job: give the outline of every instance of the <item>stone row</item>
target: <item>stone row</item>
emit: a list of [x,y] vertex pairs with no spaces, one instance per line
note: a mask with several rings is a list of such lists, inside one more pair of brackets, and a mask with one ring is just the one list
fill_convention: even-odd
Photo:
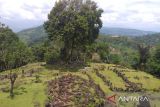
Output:
[[143,91],[142,90],[142,85],[139,85],[139,86],[135,83],[130,81],[125,75],[125,74],[122,73],[124,72],[115,68],[109,68],[108,66],[108,70],[110,70],[116,73],[118,77],[121,77],[126,84],[125,87],[126,85],[126,91],[137,92]]
[[103,75],[97,71],[95,72],[98,77],[100,77],[109,88],[110,90],[119,92],[126,91],[126,90],[122,88],[114,87],[112,82],[109,80]]
[[[74,107],[74,103],[77,107],[84,107],[90,103],[96,103],[95,98],[96,96],[99,100],[100,98],[100,92],[98,91],[96,92],[95,90],[95,95],[92,94],[89,90],[90,88],[94,88],[89,81],[86,80],[78,76],[70,74],[69,74],[67,75],[66,75],[59,77],[54,80],[50,81],[48,84],[48,94],[50,97],[49,101],[50,102],[46,103],[46,107]],[[96,87],[96,90],[99,90],[98,87]],[[76,105],[80,105],[81,106],[78,106]]]

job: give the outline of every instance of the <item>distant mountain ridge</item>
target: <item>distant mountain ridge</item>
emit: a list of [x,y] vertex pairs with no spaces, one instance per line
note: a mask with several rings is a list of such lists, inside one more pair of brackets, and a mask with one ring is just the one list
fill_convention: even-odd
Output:
[[151,34],[153,34],[157,32],[150,31],[146,31],[134,29],[121,28],[117,28],[103,27],[100,32],[102,34],[112,35],[127,36],[141,36]]
[[[46,39],[47,35],[45,32],[45,31],[42,25],[34,28],[32,28],[26,29],[19,32],[17,34],[21,40],[27,43],[28,44],[32,44],[32,43],[40,41]],[[145,31],[133,29],[118,28],[114,28],[104,27],[100,30],[100,34],[108,35],[121,36],[141,36],[146,35],[153,34],[156,32],[149,31]]]

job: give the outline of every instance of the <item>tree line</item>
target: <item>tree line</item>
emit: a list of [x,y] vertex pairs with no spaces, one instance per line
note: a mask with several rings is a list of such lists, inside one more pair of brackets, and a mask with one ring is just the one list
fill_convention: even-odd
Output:
[[28,63],[31,59],[31,50],[22,42],[21,42],[17,36],[9,27],[5,26],[5,24],[0,23],[0,71],[10,69],[19,67]]

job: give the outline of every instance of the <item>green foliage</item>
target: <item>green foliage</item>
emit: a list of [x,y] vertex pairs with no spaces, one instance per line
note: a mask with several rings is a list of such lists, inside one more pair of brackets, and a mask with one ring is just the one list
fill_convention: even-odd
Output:
[[25,30],[23,30],[17,33],[17,35],[20,39],[20,40],[24,42],[30,46],[38,43],[44,42],[47,38],[47,34],[46,34],[44,29],[43,26],[39,26],[39,27],[27,29]]
[[155,61],[158,63],[160,63],[160,45],[159,45],[156,50],[154,57],[155,57]]
[[107,43],[102,42],[97,44],[96,49],[97,53],[99,53],[99,55],[100,55],[102,60],[105,62],[109,61],[108,60],[109,51],[109,47]]
[[11,32],[13,31],[7,27],[6,28],[3,24],[3,26],[0,25],[0,71],[3,70],[8,69],[15,68],[28,63],[32,58],[32,52],[30,50],[25,44],[20,41],[19,40],[15,33]]
[[159,44],[160,42],[160,33],[156,33],[154,34],[147,35],[141,36],[140,36],[133,38],[133,39],[139,43],[143,43],[147,45],[155,46]]
[[59,57],[59,52],[55,50],[51,50],[53,51],[47,51],[45,54],[45,60],[48,64],[52,64],[58,61]]
[[108,62],[109,51],[109,47],[107,43],[103,42],[97,42],[87,47],[87,52],[88,56],[90,56],[94,53],[98,53],[100,56],[102,61],[104,62]]
[[[54,43],[52,42],[48,42],[48,44],[46,44],[46,51],[44,55],[44,59],[48,64],[52,64],[58,61],[60,56],[60,50],[59,45],[60,47],[61,43],[57,43],[60,41],[55,41]],[[54,44],[59,44],[57,45],[52,45]]]
[[44,61],[45,54],[46,50],[46,48],[43,43],[39,44],[36,44],[31,47],[34,57],[35,61],[40,61],[38,62]]
[[155,52],[150,60],[148,61],[147,66],[147,70],[151,73],[160,77],[160,45],[156,48]]
[[139,58],[138,53],[137,47],[136,44],[137,44],[135,40],[134,42],[134,39],[130,37],[120,36],[114,36],[106,35],[108,36],[100,35],[98,39],[97,38],[97,43],[104,43],[106,44],[107,42],[108,52],[109,53],[103,54],[104,58],[101,59],[106,59],[102,61],[109,63],[114,63],[122,65],[127,67],[132,68],[132,67],[137,68],[138,58]]
[[121,59],[120,55],[116,54],[111,54],[110,57],[110,63],[116,64],[120,64],[121,60]]
[[62,59],[67,62],[73,60],[74,58],[79,56],[79,52],[84,50],[86,46],[94,42],[96,38],[97,38],[99,33],[99,29],[102,27],[102,23],[100,18],[103,11],[97,7],[96,3],[92,1],[88,0],[84,1],[85,0],[69,0],[71,1],[66,0],[57,1],[55,5],[48,16],[48,21],[44,23],[44,27],[49,36],[49,40],[54,41],[58,39],[59,38],[62,40],[64,45],[61,48],[61,54],[60,54]]

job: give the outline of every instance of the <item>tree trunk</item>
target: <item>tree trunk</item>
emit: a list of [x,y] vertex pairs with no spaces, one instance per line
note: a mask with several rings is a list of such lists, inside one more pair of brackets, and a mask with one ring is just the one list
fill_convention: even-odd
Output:
[[74,43],[74,38],[73,41],[71,45],[71,48],[68,60],[71,62],[72,62],[73,53]]
[[14,84],[15,83],[11,82],[10,91],[10,96],[13,97],[14,95],[13,90]]
[[14,73],[12,74],[10,70],[10,79],[9,77],[10,81],[10,96],[13,97],[14,97],[13,88],[14,90],[14,84],[17,77],[18,77],[16,73]]

